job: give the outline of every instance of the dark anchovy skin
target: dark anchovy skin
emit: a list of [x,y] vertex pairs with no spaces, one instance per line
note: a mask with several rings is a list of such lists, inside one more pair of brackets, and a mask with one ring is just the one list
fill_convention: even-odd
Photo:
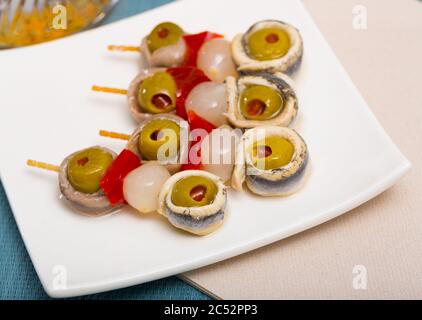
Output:
[[[288,100],[290,98],[296,98],[295,92],[293,90],[290,85],[281,78],[276,76],[273,74],[266,72],[258,72],[254,74],[254,76],[261,77],[277,87],[281,94],[284,100]],[[296,103],[296,107],[297,109],[297,105]]]
[[65,201],[66,205],[70,206],[71,208],[72,209],[78,212],[83,215],[92,216],[100,216],[115,212],[124,207],[120,204],[115,206],[107,205],[100,207],[90,207],[80,203],[72,201],[68,199],[62,193],[63,197],[64,202]]
[[266,71],[261,71],[259,72],[250,72],[242,74],[243,75],[247,76],[260,77],[275,85],[279,91],[283,98],[285,102],[286,101],[291,98],[293,98],[295,102],[294,106],[295,110],[298,110],[298,100],[296,95],[292,87],[286,82],[281,78],[276,76],[273,74]]
[[211,215],[197,219],[188,214],[189,209],[185,210],[187,214],[182,214],[176,213],[172,211],[167,207],[166,212],[168,219],[174,226],[193,230],[198,231],[203,230],[209,227],[214,224],[224,220],[224,216],[225,206],[219,210],[215,213]]
[[[298,60],[286,70],[282,73],[288,74],[286,75],[292,76],[297,72],[301,65],[303,58],[303,51],[302,53]],[[302,50],[304,50],[303,48]]]
[[[289,67],[284,71],[282,73],[288,76],[292,77],[299,69],[301,65],[303,58],[303,53],[297,60],[294,64]],[[248,76],[248,75],[252,76],[257,74],[257,72],[255,71],[245,70],[241,70],[240,72],[239,70],[240,76]],[[263,72],[273,74],[271,73],[281,72],[276,69],[272,68],[266,68],[268,69],[263,69],[258,72]]]
[[[289,76],[293,76],[299,69],[301,65],[303,58],[303,54],[302,54],[297,61],[286,70],[281,73],[288,75]],[[253,76],[257,74],[257,72],[255,71],[246,70],[243,70],[239,71],[240,76]],[[272,68],[267,68],[269,69],[264,69],[258,72],[262,72],[271,74],[280,71],[275,70]]]
[[283,78],[278,77],[273,74],[263,71],[254,74],[254,76],[261,77],[277,87],[281,94],[284,101],[286,101],[291,98],[293,98],[295,102],[294,107],[295,110],[298,110],[298,100],[295,93],[289,84],[282,79]]
[[270,195],[273,194],[288,192],[291,189],[298,183],[299,183],[305,173],[305,169],[307,166],[309,157],[307,153],[306,157],[301,166],[293,175],[286,179],[281,181],[276,181],[268,180],[264,178],[254,175],[251,176],[247,175],[246,178],[249,181],[247,182],[256,188],[256,189],[264,191],[269,193]]

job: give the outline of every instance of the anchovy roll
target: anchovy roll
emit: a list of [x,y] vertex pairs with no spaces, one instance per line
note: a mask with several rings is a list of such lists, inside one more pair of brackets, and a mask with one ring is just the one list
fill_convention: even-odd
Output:
[[247,73],[261,71],[292,73],[299,67],[303,53],[303,43],[302,38],[298,30],[290,24],[281,21],[273,20],[266,20],[255,23],[246,33],[237,35],[233,40],[232,45],[232,50],[233,58],[238,67],[238,71]]
[[96,146],[73,153],[64,159],[60,166],[59,173],[59,187],[62,194],[72,208],[84,214],[97,216],[106,214],[121,208],[121,204],[113,207],[100,187],[100,182],[105,173],[117,155],[113,151],[103,147]]
[[140,122],[139,126],[133,132],[126,147],[141,158],[143,163],[151,161],[156,161],[165,166],[168,171],[172,174],[180,170],[181,164],[188,155],[188,144],[185,142],[188,141],[189,129],[186,121],[174,114],[158,114],[150,117]]
[[159,196],[159,203],[158,212],[166,217],[172,225],[176,227],[197,235],[206,235],[214,231],[220,227],[224,221],[227,198],[227,192],[226,187],[221,179],[213,174],[200,170],[188,170],[177,173],[167,180],[162,189]]
[[245,182],[250,191],[261,196],[287,196],[296,192],[305,182],[308,165],[308,148],[302,137],[295,131],[289,128],[269,126],[267,127],[259,127],[247,131],[243,136],[241,140],[239,149],[236,156],[236,163],[232,178],[232,187],[241,192],[243,183]]
[[298,110],[298,100],[295,92],[293,89],[293,81],[287,76],[280,73],[272,74],[265,72],[261,72],[253,75],[243,75],[237,80],[231,76],[226,79],[228,109],[226,115],[227,118],[232,125],[239,128],[253,128],[259,126],[271,125],[278,126],[288,126],[296,117]]
[[129,87],[127,97],[128,105],[132,116],[137,123],[148,118],[156,114],[169,113],[175,113],[176,103],[176,96],[177,86],[175,81],[171,75],[166,72],[166,69],[162,68],[153,68],[149,69],[145,69],[133,79]]
[[164,22],[159,24],[146,36],[142,40],[140,48],[140,51],[143,57],[149,66],[157,67],[176,67],[181,65],[184,61],[186,53],[186,45],[183,36],[185,33],[180,26],[171,22]]

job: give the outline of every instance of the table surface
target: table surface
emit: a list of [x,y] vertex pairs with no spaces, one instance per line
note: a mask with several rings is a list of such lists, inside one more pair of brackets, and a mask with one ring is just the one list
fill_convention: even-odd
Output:
[[[375,116],[396,144],[413,165],[409,173],[390,189],[348,213],[319,226],[246,254],[197,270],[184,274],[193,283],[222,299],[422,299],[422,151],[421,144],[422,102],[422,64],[420,60],[422,53],[422,0],[341,0],[302,0],[309,12]],[[365,21],[365,14],[367,24],[359,27],[355,23]]]
[[[37,276],[28,254],[26,250],[19,232],[2,185],[0,181],[0,299],[48,299]],[[81,297],[78,299],[209,299],[209,297],[184,282],[176,277],[171,277],[156,281],[115,291]],[[172,0],[146,0],[140,1],[120,0],[108,17],[104,20],[102,24],[110,23],[118,20],[159,6],[174,1]]]

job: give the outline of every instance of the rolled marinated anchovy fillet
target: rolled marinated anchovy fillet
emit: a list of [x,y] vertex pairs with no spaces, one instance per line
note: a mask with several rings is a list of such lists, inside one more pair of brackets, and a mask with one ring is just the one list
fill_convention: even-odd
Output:
[[[158,212],[167,218],[172,225],[191,233],[202,236],[213,232],[221,226],[225,218],[225,212],[227,200],[227,192],[226,187],[220,178],[206,171],[198,170],[186,170],[178,173],[172,176],[164,185],[159,196],[159,205]],[[212,203],[203,206],[189,207],[177,206],[172,201],[172,192],[175,184],[182,179],[191,176],[198,176],[205,177],[217,185],[217,192]]]
[[[227,95],[228,109],[226,115],[227,118],[232,125],[239,128],[253,128],[259,126],[288,126],[295,118],[298,112],[298,101],[294,88],[293,80],[284,74],[280,73],[271,74],[267,72],[260,72],[253,75],[244,75],[237,79],[230,77],[226,78]],[[253,119],[247,119],[241,111],[240,106],[241,95],[248,87],[257,85],[271,88],[280,94],[283,104],[280,109],[280,111],[269,118],[261,120]]]
[[[59,187],[62,194],[72,208],[83,214],[91,216],[99,216],[107,214],[120,209],[123,205],[112,206],[106,196],[101,189],[96,192],[91,194],[78,191],[74,189],[68,179],[67,171],[69,162],[78,151],[66,157],[60,165],[59,176]],[[96,148],[102,149],[110,154],[115,158],[117,156],[116,153],[109,149],[97,146]]]
[[[236,164],[232,178],[232,187],[241,192],[244,181],[250,191],[258,195],[267,197],[272,196],[288,196],[298,191],[303,185],[306,180],[309,169],[309,161],[308,148],[302,137],[295,131],[289,128],[277,127],[260,127],[247,131],[242,138],[240,147],[236,156]],[[289,163],[281,167],[268,170],[256,167],[253,163],[252,157],[249,151],[251,146],[257,141],[257,130],[265,130],[265,137],[278,136],[287,140],[294,146],[294,153]]]
[[[127,99],[130,112],[133,118],[136,122],[140,122],[154,115],[153,114],[142,111],[138,101],[138,94],[140,86],[143,80],[157,72],[166,70],[163,68],[154,68],[148,69],[148,68],[142,70],[131,82],[128,90]],[[174,113],[175,111],[171,112]]]
[[147,44],[147,37],[144,37],[141,43],[140,50],[144,60],[147,62],[148,66],[153,67],[162,67],[167,68],[172,67],[176,67],[180,66],[184,62],[186,51],[186,45],[182,36],[177,43],[160,48],[155,50],[152,54]]
[[[146,124],[152,121],[161,119],[170,120],[174,122],[179,125],[180,131],[180,140],[179,149],[176,157],[172,159],[167,159],[167,161],[157,161],[162,165],[164,165],[171,175],[179,171],[183,163],[188,156],[189,148],[187,141],[189,134],[189,128],[186,121],[180,117],[176,115],[172,114],[156,114],[149,117],[140,122],[138,126],[131,135],[126,147],[128,149],[137,155],[141,158],[143,163],[150,162],[147,160],[142,158],[139,148],[139,142],[140,135]],[[186,136],[186,139],[182,138]]]
[[[274,20],[265,20],[256,23],[250,27],[246,33],[235,36],[232,43],[232,50],[233,58],[238,67],[238,70],[243,73],[248,73],[261,71],[276,72],[291,74],[297,70],[300,66],[303,54],[303,40],[298,30],[291,25],[285,22]],[[268,60],[256,60],[250,53],[248,46],[248,41],[250,36],[255,32],[267,28],[274,28],[282,30],[288,35],[290,42],[290,47],[286,54],[279,58]]]

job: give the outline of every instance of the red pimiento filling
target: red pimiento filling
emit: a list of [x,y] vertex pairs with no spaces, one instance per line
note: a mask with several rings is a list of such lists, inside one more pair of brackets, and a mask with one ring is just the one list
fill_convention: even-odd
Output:
[[184,66],[188,66],[197,67],[197,59],[198,53],[202,45],[206,42],[213,39],[218,38],[223,38],[224,36],[219,34],[206,31],[196,34],[184,35],[183,37],[185,41],[186,47],[186,53],[185,57]]
[[141,165],[141,161],[139,157],[134,153],[128,149],[124,149],[116,158],[106,172],[100,183],[102,189],[109,200],[110,204],[115,205],[123,203],[126,203],[123,194],[123,181],[127,174],[137,168]]
[[190,130],[199,129],[203,129],[209,133],[217,127],[213,125],[213,124],[201,117],[194,112],[192,111],[188,111],[188,119]]
[[188,95],[193,88],[197,85],[203,82],[210,81],[210,79],[200,70],[194,67],[177,67],[173,68],[169,68],[165,71],[172,76],[175,81],[177,86],[176,109],[176,114],[186,120],[188,119],[185,107],[185,103]]

